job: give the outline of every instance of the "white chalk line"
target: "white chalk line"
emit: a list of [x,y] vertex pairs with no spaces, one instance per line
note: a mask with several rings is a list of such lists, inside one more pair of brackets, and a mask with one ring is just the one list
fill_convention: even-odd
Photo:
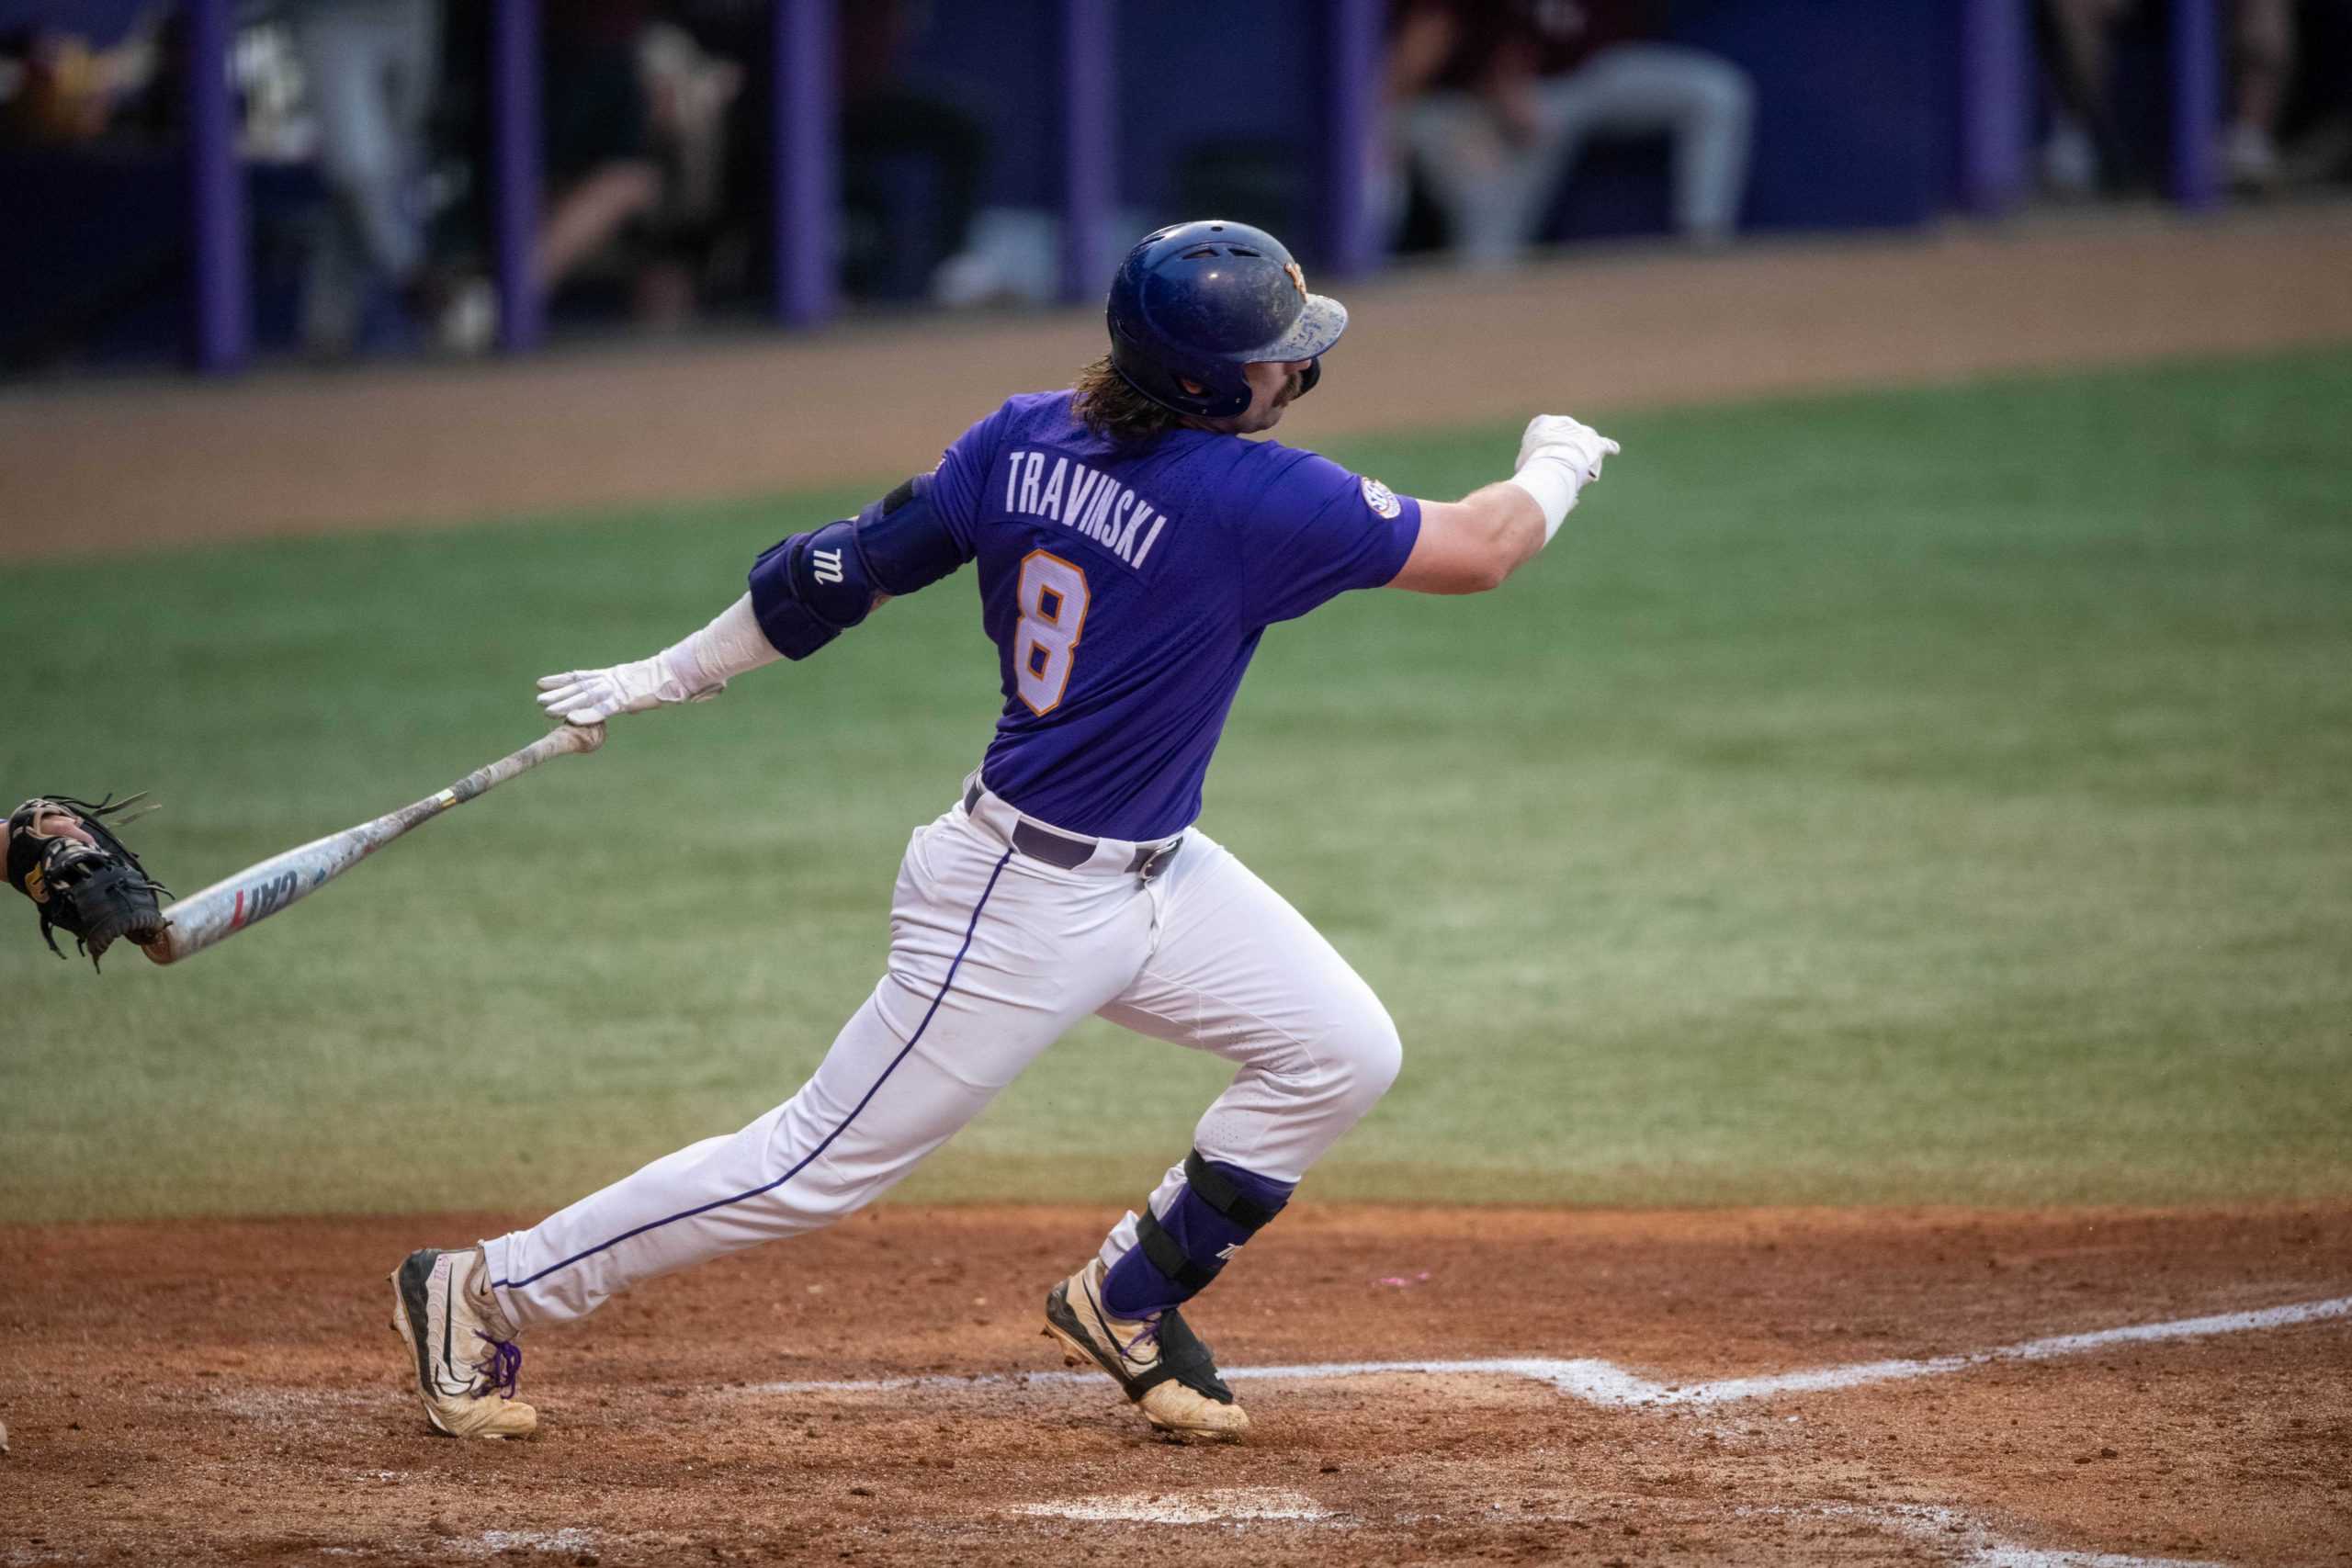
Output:
[[[473,1537],[431,1537],[422,1549],[429,1555],[484,1558],[513,1552],[571,1554],[585,1553],[606,1539],[605,1532],[587,1528],[567,1527],[549,1531],[490,1529]],[[396,1552],[406,1558],[412,1549],[388,1545],[328,1545],[307,1548],[322,1555],[334,1557],[372,1557]]]
[[[1822,1503],[1805,1505],[1752,1506],[1732,1508],[1734,1517],[1804,1518],[1849,1521],[1917,1542],[1956,1568],[2224,1568],[2211,1562],[2026,1546],[2001,1537],[1986,1522],[1957,1509],[1935,1505]],[[1236,1487],[1093,1495],[1015,1505],[1003,1511],[1012,1516],[1087,1523],[1228,1527],[1283,1523],[1348,1529],[1377,1522],[1334,1510],[1302,1492],[1275,1487]],[[1652,1498],[1637,1506],[1637,1513],[1663,1512],[1680,1517],[1718,1517],[1702,1506]],[[1498,1515],[1520,1525],[1571,1522],[1567,1516],[1500,1510]]]
[[1877,1505],[1820,1504],[1808,1506],[1752,1507],[1736,1510],[1740,1515],[1849,1518],[1949,1552],[1945,1560],[1960,1568],[2225,1568],[2210,1561],[2142,1557],[2134,1555],[2030,1547],[1999,1539],[1984,1523],[1958,1510],[1931,1505]]
[[1334,1513],[1303,1494],[1284,1488],[1241,1487],[1106,1495],[1017,1505],[1006,1511],[1014,1515],[1089,1522],[1170,1525],[1215,1525],[1270,1522],[1325,1524],[1335,1522]]
[[[1548,1382],[1562,1393],[1592,1404],[1611,1408],[1720,1404],[1953,1373],[1993,1364],[2053,1359],[2118,1345],[2150,1343],[2289,1327],[2352,1316],[2352,1296],[2263,1309],[2043,1337],[1990,1349],[1920,1359],[1886,1359],[1791,1372],[1696,1382],[1665,1383],[1598,1359],[1508,1358],[1332,1362],[1222,1369],[1227,1381],[1299,1381],[1404,1374],[1495,1375]],[[1092,1380],[1104,1375],[1091,1371],[770,1382],[750,1385],[739,1392],[751,1394],[858,1393],[910,1389],[1051,1385]]]

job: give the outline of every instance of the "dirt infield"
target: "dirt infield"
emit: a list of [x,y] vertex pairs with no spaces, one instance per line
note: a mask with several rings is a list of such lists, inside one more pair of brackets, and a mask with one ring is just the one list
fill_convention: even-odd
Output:
[[[763,493],[823,484],[887,481],[933,460],[944,444],[1007,391],[1059,385],[1102,347],[1099,315],[1067,313],[856,325],[801,339],[755,334],[695,344],[583,348],[512,364],[267,372],[225,387],[180,379],[0,392],[0,558],[85,554],[178,543]],[[2188,220],[2156,213],[2116,213],[1915,235],[1770,243],[1709,256],[1637,252],[1583,256],[1498,277],[1423,271],[1348,288],[1356,323],[1323,384],[1282,433],[1310,446],[1340,435],[1522,418],[1535,410],[1607,411],[1764,392],[1933,380],[1984,372],[2127,363],[2160,356],[2352,341],[2352,204],[2324,204]]]
[[[1271,1563],[1498,1561],[1597,1562],[2335,1563],[2352,1561],[2352,1204],[2237,1212],[1571,1213],[1300,1206],[1232,1269],[1193,1314],[1259,1425],[1248,1446],[1193,1449],[1154,1440],[1102,1378],[1066,1375],[1038,1331],[1037,1299],[1113,1216],[1101,1211],[895,1208],[639,1291],[586,1325],[535,1337],[525,1388],[544,1412],[534,1441],[464,1444],[428,1436],[407,1386],[382,1275],[408,1246],[498,1228],[494,1218],[305,1220],[2,1230],[0,1562],[695,1562]],[[1311,1376],[1332,1363],[1489,1359],[1537,1364]],[[1736,1381],[1815,1371],[1810,1386]]]
[[[1226,1562],[1954,1563],[2117,1568],[2160,1562],[2352,1565],[2352,1201],[2241,1211],[1600,1213],[1334,1207],[1301,1201],[1193,1314],[1258,1423],[1248,1446],[1195,1449],[1156,1441],[1102,1378],[1069,1376],[1038,1331],[1038,1300],[1114,1216],[1100,1210],[885,1207],[818,1235],[649,1286],[581,1327],[533,1337],[526,1386],[545,1424],[528,1444],[459,1444],[427,1435],[390,1333],[384,1273],[412,1246],[478,1235],[536,1214],[0,1227],[0,1562]],[[0,558],[776,490],[900,472],[1006,389],[1055,383],[1094,350],[1099,323],[1082,313],[737,343],[572,353],[516,366],[263,375],[227,389],[163,381],[0,393]],[[1396,428],[1400,401],[1457,422],[1524,413],[2352,340],[2352,209],[2319,207],[2191,224],[2150,216],[1682,258],[1620,254],[1486,281],[1416,276],[1349,293],[1362,324],[1296,436]]]

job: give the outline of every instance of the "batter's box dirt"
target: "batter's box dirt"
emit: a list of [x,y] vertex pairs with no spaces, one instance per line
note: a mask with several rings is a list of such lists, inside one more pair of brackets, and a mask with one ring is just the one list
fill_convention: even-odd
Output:
[[[1706,1401],[1597,1402],[1558,1377],[1506,1370],[1237,1380],[1259,1426],[1246,1448],[1158,1442],[1102,1378],[1073,1378],[1037,1333],[1036,1300],[1111,1215],[1077,1210],[894,1209],[638,1292],[581,1326],[533,1337],[525,1384],[546,1425],[529,1444],[460,1443],[427,1436],[381,1314],[382,1274],[408,1247],[503,1230],[514,1215],[0,1229],[0,1563],[198,1559],[268,1562],[790,1561],[987,1564],[1092,1558],[1145,1564],[1459,1562],[2125,1564],[2352,1562],[2352,1316],[2337,1314],[1943,1367],[1931,1375]],[[1868,1362],[1935,1361],[2040,1340],[2352,1299],[2352,1205],[2195,1213],[1732,1213],[1681,1214],[1317,1208],[1302,1202],[1202,1301],[1195,1319],[1228,1369],[1478,1361],[1610,1369],[1634,1387],[1681,1392]]]

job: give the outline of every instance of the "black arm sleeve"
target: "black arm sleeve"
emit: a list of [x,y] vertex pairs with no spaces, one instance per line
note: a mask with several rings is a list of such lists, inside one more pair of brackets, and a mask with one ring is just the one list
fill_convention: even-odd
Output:
[[760,555],[750,570],[749,582],[755,615],[767,639],[788,659],[804,659],[865,617],[879,596],[902,596],[918,591],[958,570],[970,556],[928,500],[929,474],[904,482],[854,517],[789,537]]

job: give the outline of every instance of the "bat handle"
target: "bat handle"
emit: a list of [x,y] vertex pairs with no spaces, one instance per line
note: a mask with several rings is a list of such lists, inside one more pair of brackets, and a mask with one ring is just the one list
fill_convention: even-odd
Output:
[[593,752],[604,744],[607,732],[602,723],[583,726],[565,723],[517,752],[476,770],[430,799],[438,810],[459,805],[554,757],[566,754]]

